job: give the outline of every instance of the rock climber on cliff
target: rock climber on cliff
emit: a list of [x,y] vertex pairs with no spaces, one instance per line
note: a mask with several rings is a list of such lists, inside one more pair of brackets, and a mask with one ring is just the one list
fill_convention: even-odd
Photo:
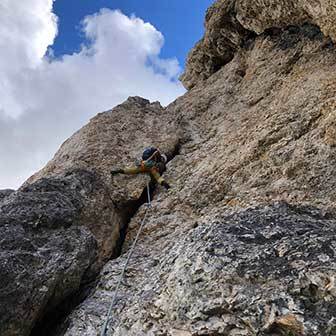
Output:
[[111,171],[111,175],[122,174],[132,174],[132,175],[136,174],[145,173],[150,176],[152,181],[155,181],[169,190],[170,186],[164,179],[161,175],[166,169],[167,157],[163,154],[155,147],[149,147],[144,150],[142,157],[142,160],[136,165],[132,167],[120,169],[116,169]]

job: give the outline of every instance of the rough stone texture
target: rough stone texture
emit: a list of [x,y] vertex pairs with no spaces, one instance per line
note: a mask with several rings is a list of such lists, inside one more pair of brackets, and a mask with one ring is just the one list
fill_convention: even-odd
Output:
[[[326,44],[319,28],[314,25],[304,25],[281,30],[272,30],[254,38],[243,48],[235,52],[232,60],[209,78],[195,87],[168,107],[168,112],[175,117],[182,133],[180,154],[169,163],[166,177],[173,187],[168,193],[155,192],[152,210],[128,274],[130,287],[124,286],[121,291],[116,313],[111,323],[115,335],[231,335],[335,335],[334,279],[335,275],[334,248],[336,165],[335,130],[336,52],[331,44]],[[108,263],[101,274],[101,280],[94,293],[69,316],[59,335],[97,335],[103,322],[126,255]],[[144,214],[143,208],[132,220],[124,249],[126,253]]]
[[110,172],[113,167],[120,167],[128,164],[132,165],[141,155],[145,146],[154,145],[170,156],[173,154],[179,142],[180,135],[173,117],[157,102],[151,103],[147,100],[139,97],[130,97],[126,102],[107,112],[100,113],[62,145],[60,149],[46,167],[29,179],[28,184],[42,177],[60,174],[67,170],[76,168],[93,169],[99,174],[106,183],[112,199],[122,203],[122,201],[137,200],[140,196],[146,183],[146,179],[139,177],[126,177],[127,183],[123,183],[123,188],[120,188],[120,182],[125,180],[125,176],[116,176],[111,181]]
[[[162,204],[168,202],[160,197],[153,204],[154,208],[127,274],[127,286],[123,287],[111,324],[115,329],[113,335],[179,335],[183,336],[200,335],[334,335],[336,326],[335,315],[335,278],[336,220],[327,220],[328,216],[313,208],[292,206],[282,202],[264,206],[260,206],[224,216],[220,210],[202,218],[197,224],[181,212],[177,218],[177,211],[162,213]],[[94,294],[88,299],[71,315],[65,335],[97,335],[126,255],[107,264],[102,273],[102,278]]]
[[[77,229],[97,239],[98,264],[90,260],[85,267],[94,268],[111,255],[123,223],[133,215],[146,182],[146,177],[117,176],[111,180],[109,170],[131,162],[140,155],[143,147],[152,144],[158,146],[172,157],[165,176],[173,188],[166,193],[159,187],[153,194],[153,205],[128,272],[128,286],[123,286],[111,325],[117,335],[231,336],[246,335],[335,335],[335,302],[336,146],[336,80],[336,50],[326,35],[334,36],[331,25],[334,15],[332,2],[315,2],[327,9],[327,16],[315,14],[312,1],[219,1],[208,11],[205,43],[209,49],[199,48],[204,53],[189,80],[194,88],[165,109],[158,104],[134,97],[111,111],[100,114],[64,144],[51,162],[40,172],[31,178],[19,192],[9,196],[1,204],[0,222],[14,216],[12,222],[32,231],[38,214],[43,211],[41,232]],[[122,255],[106,264],[100,275],[100,281],[91,294],[55,330],[56,336],[95,336],[99,334],[122,266],[145,212],[142,206],[131,220]],[[72,182],[59,190],[59,184],[74,169],[89,171],[97,182],[92,189],[86,187],[87,183]],[[32,197],[35,211],[30,215]],[[205,72],[202,82],[196,76]],[[45,305],[39,304],[36,309],[44,310]],[[42,291],[37,282],[35,291]],[[32,320],[38,316],[27,313]],[[35,264],[28,259],[26,266]],[[39,236],[34,233],[29,241]]]
[[[36,321],[42,321],[47,312],[58,311],[58,305],[67,299],[79,289],[80,285],[97,272],[105,262],[118,252],[121,231],[128,222],[129,218],[139,205],[138,200],[148,180],[144,177],[116,177],[111,181],[110,171],[113,167],[133,163],[141,154],[143,146],[151,144],[157,145],[171,157],[178,146],[179,134],[171,116],[166,113],[159,103],[153,103],[138,97],[133,97],[112,111],[99,114],[87,125],[66,142],[47,166],[28,180],[17,192],[0,191],[0,272],[1,276],[0,299],[0,334],[4,336],[28,335]],[[120,187],[120,181],[127,182]]]
[[336,19],[336,6],[333,0],[218,0],[208,9],[205,24],[205,35],[202,39],[189,54],[187,62],[186,70],[181,79],[185,87],[189,89],[196,85],[199,82],[208,78],[231,60],[236,51],[240,50],[252,35],[257,34],[259,35],[272,28],[285,28],[291,26],[301,26],[306,23],[313,24],[319,27],[325,36],[330,37],[335,41],[336,39],[336,29],[334,23]]
[[[115,203],[111,198],[110,193],[106,184],[96,172],[78,168],[71,170],[65,170],[62,174],[51,177],[44,177],[36,181],[31,184],[27,184],[19,189],[27,195],[32,195],[34,198],[37,192],[36,203],[41,202],[40,207],[46,212],[38,222],[44,221],[44,216],[51,224],[60,222],[62,223],[82,225],[89,229],[96,239],[98,244],[98,266],[111,257],[119,237],[119,232],[123,224],[123,218],[119,211],[116,211]],[[15,207],[9,211],[15,214],[15,221],[20,216],[25,220],[29,220],[30,204],[24,201],[21,203],[14,203]],[[46,191],[48,198],[56,196],[54,200],[44,204],[44,199],[40,198]],[[9,202],[9,206],[6,211],[14,205]],[[62,197],[65,201],[59,201]],[[57,210],[54,206],[58,206]]]
[[237,205],[241,206],[280,199],[290,202],[306,202],[320,206],[335,207],[335,133],[336,83],[334,73],[336,69],[336,53],[332,46],[325,46],[318,30],[315,26],[304,26],[257,37],[248,49],[236,53],[234,59],[210,78],[202,85],[196,87],[169,107],[173,113],[180,117],[180,123],[187,141],[181,151],[184,155],[180,160],[180,164],[177,168],[179,178],[183,183],[177,183],[183,202],[200,207],[206,206],[220,207]]
[[0,334],[4,336],[22,336],[29,335],[34,323],[51,311],[65,299],[78,290],[82,282],[88,281],[97,270],[97,243],[91,232],[86,228],[79,226],[84,214],[83,208],[88,204],[85,199],[91,197],[96,183],[94,175],[84,171],[77,171],[61,178],[42,179],[27,187],[6,197],[0,205],[0,272],[1,276],[0,299]]
[[143,176],[116,176],[111,179],[110,172],[112,168],[125,166],[128,164],[132,165],[140,157],[145,146],[155,145],[169,156],[173,154],[179,143],[180,134],[172,116],[165,111],[158,102],[151,103],[147,100],[139,97],[130,97],[126,102],[107,112],[100,113],[64,143],[51,161],[43,169],[28,180],[26,186],[42,177],[57,176],[71,169],[87,169],[95,171],[102,182],[102,192],[98,191],[90,200],[90,207],[85,207],[86,216],[82,223],[90,229],[98,241],[101,259],[105,260],[111,256],[116,247],[120,231],[127,222],[143,191],[148,179]]
[[2,189],[4,190],[0,190],[0,202],[4,201],[3,200],[14,192],[14,190],[10,189]]

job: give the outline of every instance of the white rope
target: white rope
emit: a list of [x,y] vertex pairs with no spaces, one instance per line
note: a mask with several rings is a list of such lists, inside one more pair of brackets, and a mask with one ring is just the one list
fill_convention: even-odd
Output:
[[145,223],[147,217],[148,211],[151,207],[151,199],[150,194],[149,183],[147,183],[147,197],[148,201],[147,206],[144,217],[142,221],[138,231],[136,237],[130,250],[124,266],[123,268],[118,282],[110,305],[109,308],[106,320],[102,328],[101,335],[102,336],[106,336],[107,330],[108,332],[108,327],[111,320],[112,311],[114,307],[117,297],[118,292],[126,271],[129,262],[131,258],[142,230]]

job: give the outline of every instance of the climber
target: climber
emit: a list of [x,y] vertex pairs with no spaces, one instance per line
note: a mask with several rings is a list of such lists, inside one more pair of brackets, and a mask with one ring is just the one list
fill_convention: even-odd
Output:
[[168,189],[170,188],[170,185],[165,181],[161,175],[165,171],[166,167],[167,158],[163,153],[162,155],[157,148],[153,147],[149,147],[144,150],[142,157],[142,160],[133,167],[126,168],[122,169],[116,169],[111,171],[111,175],[122,174],[137,174],[144,173],[148,174],[151,178],[152,182],[156,182],[161,185]]

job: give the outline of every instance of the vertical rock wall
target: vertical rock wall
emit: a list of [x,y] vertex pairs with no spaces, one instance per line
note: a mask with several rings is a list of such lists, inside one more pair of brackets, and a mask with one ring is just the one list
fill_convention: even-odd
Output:
[[60,306],[80,289],[81,284],[92,281],[103,264],[111,258],[117,251],[120,234],[139,205],[138,201],[148,180],[143,176],[110,178],[111,168],[132,164],[141,155],[144,145],[155,145],[172,156],[179,142],[179,135],[171,117],[158,103],[151,104],[145,99],[134,97],[111,111],[100,114],[63,144],[53,160],[42,170],[29,179],[17,192],[2,192],[0,207],[0,264],[1,272],[0,309],[0,334],[4,336],[28,335],[37,321],[41,322],[45,316],[55,318]]
[[[336,133],[335,129],[336,55],[333,44],[335,9],[334,3],[321,0],[279,1],[219,0],[209,10],[206,17],[206,34],[190,55],[183,81],[190,91],[166,108],[138,97],[131,98],[111,111],[99,114],[64,143],[48,165],[28,180],[19,191],[0,197],[0,264],[2,279],[0,290],[0,335],[29,335],[36,322],[53,312],[85,283],[90,282],[107,261],[90,295],[55,329],[54,335],[98,335],[128,250],[144,214],[144,208],[138,201],[146,184],[145,176],[109,176],[110,169],[133,163],[147,145],[157,146],[172,157],[165,175],[172,187],[170,191],[156,190],[148,220],[131,264],[110,324],[116,335],[171,335],[190,336],[213,335],[333,335],[335,331],[335,271]],[[130,225],[121,257],[109,261],[117,243],[121,230],[129,219]]]

